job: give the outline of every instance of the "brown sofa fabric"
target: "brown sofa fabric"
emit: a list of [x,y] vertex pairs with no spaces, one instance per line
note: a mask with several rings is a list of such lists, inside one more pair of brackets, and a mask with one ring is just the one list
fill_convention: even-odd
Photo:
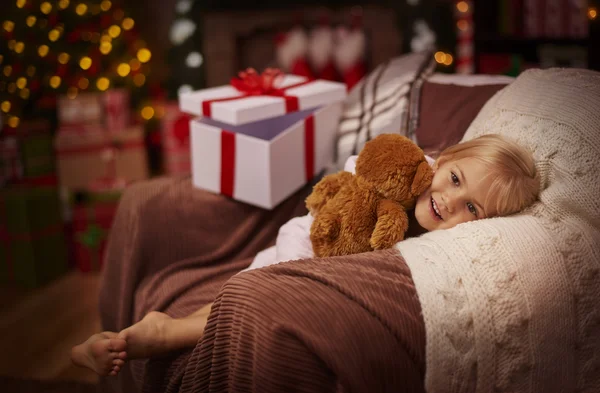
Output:
[[419,145],[426,153],[435,156],[447,147],[457,144],[462,138],[471,123],[486,102],[498,91],[507,86],[502,84],[471,86],[425,82],[421,88],[419,124],[416,130],[416,138]]

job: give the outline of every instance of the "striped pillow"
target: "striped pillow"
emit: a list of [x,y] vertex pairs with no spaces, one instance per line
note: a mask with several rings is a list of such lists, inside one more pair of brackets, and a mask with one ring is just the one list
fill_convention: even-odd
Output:
[[433,73],[435,66],[434,58],[430,52],[420,52],[407,54],[391,60],[379,66],[361,81],[349,94],[344,104],[344,108],[338,129],[337,139],[336,164],[338,170],[342,169],[344,164],[348,157],[359,153],[367,141],[383,133],[398,133],[415,140],[414,132],[416,128],[418,113],[418,107],[410,102],[419,102],[411,96],[418,96],[418,91],[424,80]]

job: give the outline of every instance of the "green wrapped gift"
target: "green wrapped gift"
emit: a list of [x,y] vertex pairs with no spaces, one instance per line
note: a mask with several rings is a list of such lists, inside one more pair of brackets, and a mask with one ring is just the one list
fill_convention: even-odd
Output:
[[63,274],[68,269],[68,257],[60,204],[58,192],[55,187],[10,187],[0,191],[0,280],[4,285],[13,284],[29,288],[34,288],[45,284]]

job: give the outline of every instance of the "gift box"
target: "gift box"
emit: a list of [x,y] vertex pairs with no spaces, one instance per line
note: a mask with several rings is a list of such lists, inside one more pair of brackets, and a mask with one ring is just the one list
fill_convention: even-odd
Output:
[[267,71],[260,76],[251,71],[241,73],[240,78],[233,78],[231,84],[187,93],[182,93],[179,98],[182,111],[193,115],[206,117],[214,120],[233,125],[240,125],[281,116],[294,112],[301,111],[342,101],[346,96],[346,85],[339,83],[321,80],[310,80],[304,77],[293,75],[281,75],[277,73]]
[[233,79],[231,85],[180,95],[180,106],[184,112],[203,116],[191,121],[192,183],[199,188],[226,195],[240,201],[268,209],[273,208],[308,182],[333,161],[337,125],[341,115],[342,101],[346,95],[345,84],[320,80],[310,81],[303,77],[281,75],[276,71],[268,70],[260,76],[251,70],[240,74],[240,79]]
[[190,124],[191,116],[182,112],[177,103],[167,103],[164,107],[164,114],[161,120],[161,125],[163,160],[163,168],[165,173],[169,175],[186,175],[191,173],[190,133]]
[[100,192],[88,192],[81,194],[83,197],[75,202],[72,209],[72,219],[70,227],[70,240],[69,242],[75,267],[82,272],[92,272],[101,270],[103,263],[104,253],[113,220],[115,216],[121,195],[121,191],[104,191]]
[[[108,171],[115,170],[115,175],[129,182],[146,179],[148,175],[147,157],[144,140],[144,134],[142,126],[132,126],[123,131],[108,134],[102,127],[95,127],[88,126],[82,132],[71,128],[59,130],[54,141],[57,158],[57,169],[60,185],[64,187],[79,190],[85,190],[93,180],[106,176]],[[113,163],[106,159],[106,155],[111,152],[115,152],[114,164],[115,168],[108,168]]]
[[130,116],[130,94],[128,90],[120,88],[122,89],[112,89],[108,90],[102,95],[102,99],[104,114],[104,127],[110,132],[117,132],[125,129],[129,126],[131,121]]
[[66,96],[62,96],[58,97],[57,106],[59,124],[63,127],[72,125],[76,126],[81,125],[102,125],[104,112],[102,98],[103,93],[95,92],[79,93],[74,99]]
[[7,137],[0,140],[0,187],[7,183],[19,180],[23,177],[23,167],[19,152],[17,140],[15,137]]
[[[18,128],[6,130],[2,138],[6,142],[0,142],[3,145],[0,149],[0,155],[6,158],[0,158],[0,161],[11,161],[7,163],[0,165],[5,167],[4,171],[12,171],[12,180],[18,180],[22,178],[32,178],[51,175],[55,173],[55,162],[53,142],[53,137],[51,133],[51,126],[49,122],[45,120],[32,120],[22,122]],[[17,159],[20,163],[15,163]]]
[[28,288],[38,287],[58,277],[67,270],[67,248],[61,212],[61,207],[56,187],[20,187],[10,187],[0,191],[0,282]]

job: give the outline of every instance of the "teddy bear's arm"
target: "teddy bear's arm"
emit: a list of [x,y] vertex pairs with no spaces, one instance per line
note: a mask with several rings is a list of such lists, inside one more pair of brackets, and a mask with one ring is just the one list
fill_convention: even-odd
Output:
[[315,185],[311,194],[306,198],[306,207],[313,216],[316,216],[320,209],[332,198],[336,195],[343,185],[347,183],[353,176],[350,172],[340,171],[340,172],[326,176]]
[[385,199],[378,202],[377,210],[377,221],[370,240],[371,247],[376,250],[391,248],[394,244],[404,239],[404,236],[408,228],[408,217],[404,208],[398,203],[391,200]]

